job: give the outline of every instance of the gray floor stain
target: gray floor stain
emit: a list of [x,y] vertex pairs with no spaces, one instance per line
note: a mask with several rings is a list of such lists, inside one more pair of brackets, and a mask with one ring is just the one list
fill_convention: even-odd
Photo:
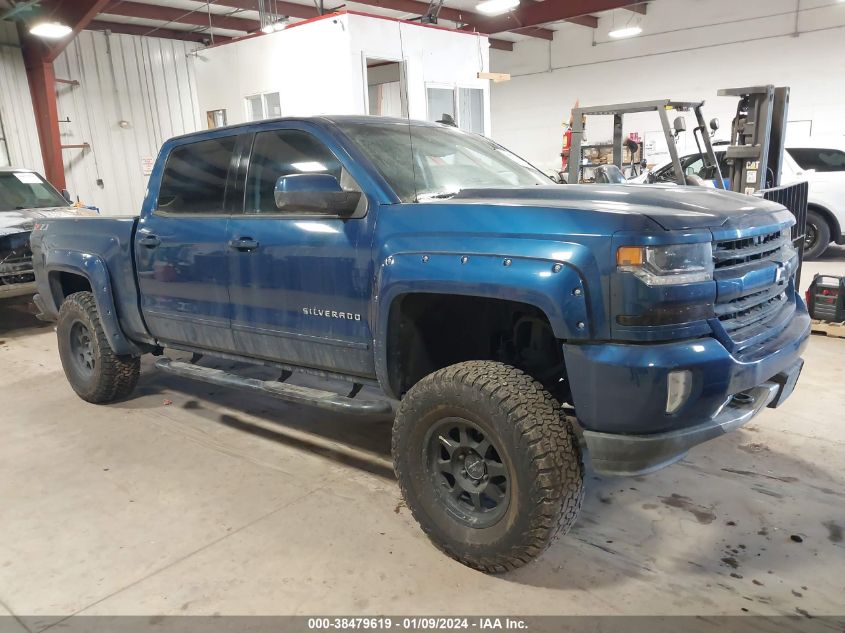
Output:
[[668,506],[688,511],[695,516],[699,523],[704,524],[710,524],[715,520],[716,516],[712,509],[695,504],[690,498],[674,493],[669,497],[660,497],[661,502]]
[[834,521],[830,520],[822,523],[823,526],[827,528],[829,533],[828,538],[831,542],[835,543],[839,543],[843,541],[843,528]]

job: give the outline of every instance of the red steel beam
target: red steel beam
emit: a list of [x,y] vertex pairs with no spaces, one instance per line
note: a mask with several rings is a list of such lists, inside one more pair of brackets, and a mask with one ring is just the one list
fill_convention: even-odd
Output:
[[547,29],[541,29],[534,27],[524,27],[526,28],[513,29],[511,32],[522,35],[540,38],[550,41],[553,40],[554,31]]
[[598,28],[598,17],[591,15],[586,15],[567,19],[564,21],[595,29]]
[[489,44],[491,49],[509,51],[513,51],[513,42],[510,41],[497,39],[493,38],[489,38]]
[[512,12],[503,15],[490,17],[482,16],[475,20],[470,21],[463,29],[489,33],[497,33],[525,27],[535,26],[578,18],[598,12],[629,7],[635,5],[640,5],[642,1],[632,0],[546,0],[542,2],[524,4]]
[[[33,106],[46,179],[58,189],[64,189],[66,185],[62,153],[56,92],[56,80],[53,62],[79,32],[99,13],[109,0],[43,0],[34,20],[27,24],[19,22],[17,27]],[[71,27],[72,33],[59,41],[51,44],[29,33],[29,29],[35,22],[44,20],[56,21]]]
[[[144,36],[199,42],[211,41],[211,34],[206,32],[160,28],[155,27],[111,22],[102,19],[91,22],[86,28],[90,30],[103,31],[107,30],[115,33]],[[215,43],[231,42],[233,38],[215,35],[214,39]]]
[[[429,3],[416,0],[349,0],[358,4],[377,7],[417,15],[424,15],[428,11]],[[471,24],[485,18],[481,14],[444,6],[440,9],[439,18],[461,24]],[[530,35],[534,37],[551,40],[554,32],[547,29],[535,29]],[[251,0],[223,0],[227,7],[236,3],[245,4]],[[481,29],[468,29],[482,31]],[[221,4],[220,0],[216,4]]]
[[[587,15],[583,16],[579,16],[565,20],[568,22],[595,29],[598,28],[598,17],[591,15]],[[533,0],[536,1],[543,1],[541,0]]]
[[249,32],[258,30],[261,26],[258,21],[237,17],[209,14],[201,9],[192,12],[187,10],[164,6],[147,4],[122,0],[111,0],[103,10],[104,14],[146,19],[205,27],[216,28]]
[[[319,16],[319,14],[315,7],[311,5],[298,4],[282,0],[277,2],[273,0],[271,9],[281,15],[304,19],[308,19]],[[260,11],[260,0],[215,0],[214,4],[220,6],[252,11]],[[327,7],[325,11],[328,13],[332,11]],[[266,9],[267,3],[264,4]]]
[[33,53],[29,45],[23,45],[24,61],[29,85],[44,168],[45,178],[59,190],[66,188],[66,182],[63,163],[53,62],[44,61],[38,53]]
[[[428,11],[429,3],[418,0],[349,0],[358,4],[418,15],[423,15]],[[273,0],[273,10],[282,15],[305,19],[310,19],[319,15],[313,6]],[[461,24],[468,24],[484,17],[480,14],[449,7],[441,7],[439,17],[449,21]],[[215,0],[216,5],[245,10],[258,11],[260,0]],[[554,32],[548,29],[533,29],[531,36],[551,40]],[[512,50],[512,48],[500,47],[501,50]],[[326,12],[331,12],[333,8],[326,7]],[[339,4],[343,0],[337,0]]]
[[628,10],[642,15],[647,15],[647,5],[648,3],[644,1],[638,4],[627,7],[624,7]]

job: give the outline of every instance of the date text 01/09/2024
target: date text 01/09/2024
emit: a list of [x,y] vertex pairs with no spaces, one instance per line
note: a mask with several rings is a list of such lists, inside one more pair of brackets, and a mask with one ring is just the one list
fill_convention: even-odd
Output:
[[390,630],[469,630],[473,629],[482,630],[526,630],[528,626],[524,619],[505,617],[479,617],[475,618],[455,617],[407,617],[394,619],[387,617],[352,617],[320,618],[308,618],[308,630],[342,629],[347,630],[373,629]]

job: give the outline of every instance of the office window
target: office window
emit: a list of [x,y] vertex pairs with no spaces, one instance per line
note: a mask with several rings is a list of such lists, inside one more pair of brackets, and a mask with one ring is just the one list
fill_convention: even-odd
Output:
[[227,117],[225,109],[219,109],[215,110],[207,111],[207,125],[208,129],[213,129],[226,126],[227,124]]
[[442,120],[445,114],[455,118],[455,93],[454,88],[427,87],[428,121],[435,121]]
[[429,86],[427,90],[427,102],[428,120],[433,121],[443,120],[445,114],[451,116],[460,129],[480,134],[484,134],[484,89],[468,88],[437,87]]
[[235,142],[235,136],[230,136],[183,145],[175,148],[170,152],[164,169],[157,206],[158,210],[170,213],[196,214],[223,213],[227,178]]
[[245,98],[246,103],[247,117],[249,121],[257,121],[272,118],[282,117],[281,109],[280,94],[276,92],[249,96]]
[[460,128],[473,133],[484,134],[484,91],[481,89],[469,88],[458,88],[458,112],[457,123]]

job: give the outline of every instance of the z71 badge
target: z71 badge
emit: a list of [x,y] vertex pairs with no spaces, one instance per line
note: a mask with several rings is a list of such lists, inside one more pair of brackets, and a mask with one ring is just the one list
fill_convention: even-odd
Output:
[[360,321],[361,319],[361,314],[340,311],[325,309],[311,308],[305,307],[302,308],[303,314],[310,316],[338,319]]

